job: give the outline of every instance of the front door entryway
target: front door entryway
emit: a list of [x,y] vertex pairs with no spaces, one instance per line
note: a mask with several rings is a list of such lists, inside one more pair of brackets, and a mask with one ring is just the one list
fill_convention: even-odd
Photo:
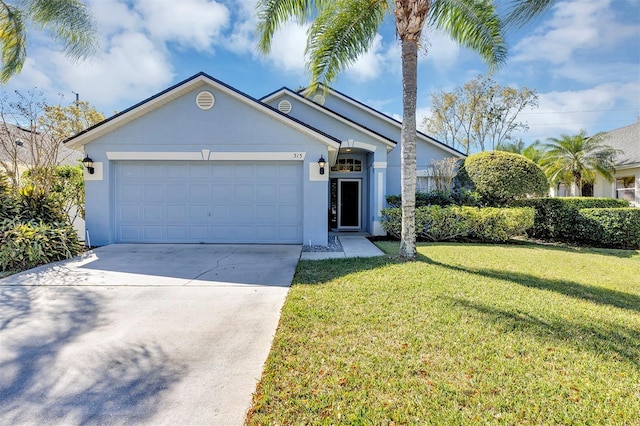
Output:
[[361,229],[361,179],[338,179],[338,192],[337,197],[338,203],[338,229]]

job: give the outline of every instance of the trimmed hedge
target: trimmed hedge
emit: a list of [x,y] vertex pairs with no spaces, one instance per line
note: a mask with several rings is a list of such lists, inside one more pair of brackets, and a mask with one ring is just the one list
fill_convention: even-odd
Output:
[[[467,189],[459,189],[452,191],[443,191],[435,190],[423,193],[424,192],[416,192],[416,207],[420,207],[436,205],[441,206],[458,205],[479,206],[479,195],[476,193]],[[390,208],[400,208],[402,201],[401,195],[389,195],[385,198]]]
[[523,199],[531,197],[548,195],[549,189],[549,183],[542,169],[534,162],[521,155],[502,151],[491,151],[472,154],[464,160],[464,172],[460,173],[463,181],[468,179],[487,205],[502,206],[514,199]]
[[640,209],[624,208],[586,208],[579,211],[581,218],[577,225],[579,238],[583,241],[597,247],[607,247],[627,249],[640,249]]
[[[418,238],[434,241],[440,241],[464,239],[486,242],[504,242],[515,236],[524,235],[525,230],[533,226],[534,216],[534,210],[530,208],[493,208],[424,206],[416,209],[416,231]],[[382,225],[386,232],[398,239],[401,234],[401,224],[402,212],[400,208],[383,209],[383,218]]]
[[531,238],[554,240],[559,240],[569,242],[576,242],[581,239],[578,235],[576,228],[576,224],[581,220],[579,210],[587,208],[620,208],[629,207],[629,203],[624,200],[605,198],[563,197],[548,197],[536,199],[517,200],[510,204],[520,207],[531,207],[535,209],[536,213],[533,227],[526,231]]

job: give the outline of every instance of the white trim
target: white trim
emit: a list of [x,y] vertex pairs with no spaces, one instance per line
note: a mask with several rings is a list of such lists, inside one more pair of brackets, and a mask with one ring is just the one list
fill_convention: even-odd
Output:
[[209,156],[209,160],[218,161],[227,161],[231,160],[248,161],[303,161],[306,157],[306,152],[297,151],[295,152],[211,152]]
[[262,99],[262,102],[268,103],[283,95],[287,95],[294,99],[298,100],[315,109],[337,120],[370,136],[383,143],[389,147],[394,148],[399,145],[388,140],[384,137],[368,129],[362,125],[354,121],[349,120],[337,114],[332,111],[317,104],[298,94],[287,89],[283,89],[267,97]]
[[387,167],[387,162],[373,162],[372,167],[375,169],[386,169]]
[[350,139],[346,141],[344,141],[341,145],[341,149],[344,148],[361,148],[367,150],[371,152],[375,152],[377,148],[375,145],[353,140],[354,139]]
[[145,101],[137,107],[104,123],[97,126],[83,134],[71,139],[66,144],[67,148],[78,149],[82,146],[126,124],[131,121],[148,113],[202,86],[207,86],[264,113],[275,120],[304,133],[321,142],[331,147],[339,148],[340,144],[334,140],[288,117],[277,112],[266,105],[219,83],[206,75],[200,75],[155,98]]
[[384,181],[383,172],[378,172],[377,175],[377,215],[378,217],[382,216],[381,211],[383,208],[383,204],[384,194],[383,187]]
[[[338,224],[338,229],[344,230],[348,230],[361,229],[362,203],[362,179],[358,179],[338,178]],[[342,191],[341,184],[344,182],[358,182],[358,224],[357,226],[340,226],[342,215],[342,206],[341,199]]]
[[[365,108],[354,100],[350,99],[328,87],[327,88],[330,93],[335,96],[365,112],[378,117],[391,124],[401,129],[402,123],[391,118],[372,108]],[[440,143],[429,136],[418,131],[417,136],[419,138],[454,155],[459,158],[464,158],[464,154],[456,151],[452,148],[445,144]]]
[[106,155],[109,160],[174,160],[178,161],[191,160],[227,161],[231,160],[244,161],[303,161],[306,157],[306,152],[299,151],[293,152],[212,152],[206,148],[201,151],[193,152],[107,152]]
[[432,171],[428,170],[416,170],[416,177],[432,177],[433,175],[429,173]]
[[106,152],[107,158],[110,160],[199,160],[203,160],[203,151],[198,151],[196,152]]

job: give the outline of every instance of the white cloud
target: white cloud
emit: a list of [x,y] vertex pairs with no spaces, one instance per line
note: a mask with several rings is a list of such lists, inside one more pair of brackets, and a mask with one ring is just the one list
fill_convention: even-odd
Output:
[[380,34],[376,34],[369,50],[358,58],[356,62],[347,69],[346,72],[355,79],[361,81],[368,81],[378,77],[385,65],[386,58],[382,43],[382,37]]
[[57,85],[79,93],[81,97],[93,103],[108,104],[114,104],[124,99],[132,101],[137,101],[151,95],[160,88],[170,83],[173,77],[172,67],[163,54],[146,35],[139,33],[122,33],[111,38],[108,45],[102,54],[89,60],[76,64],[71,64],[61,53],[55,53],[48,57],[44,55],[40,56],[45,67],[49,62],[55,72],[55,78]]
[[257,0],[242,0],[244,1],[234,2],[230,5],[233,17],[233,23],[228,35],[224,43],[224,47],[232,52],[240,54],[249,52],[255,54],[256,41],[254,36],[257,24],[256,6]]
[[423,52],[420,56],[420,61],[427,61],[431,63],[438,69],[447,69],[452,67],[457,60],[460,54],[460,47],[457,43],[453,41],[449,35],[442,31],[431,28],[425,28],[423,39]]
[[610,7],[611,0],[573,0],[557,3],[553,8],[553,16],[536,30],[532,35],[521,40],[513,49],[515,54],[512,60],[521,62],[542,60],[557,64],[568,62],[579,51],[592,51],[596,48],[601,49],[606,49],[638,32],[638,27],[626,25],[616,21]]
[[305,52],[308,24],[302,25],[293,22],[289,22],[283,26],[280,30],[275,33],[272,40],[271,51],[267,58],[267,60],[283,71],[291,73],[299,73],[304,71],[306,59]]
[[182,0],[178,2],[159,2],[155,0],[138,0],[134,6],[143,16],[145,28],[152,39],[156,39],[162,42],[177,42],[181,46],[201,51],[210,50],[218,40],[222,31],[229,23],[230,12],[225,5],[211,0]]
[[[539,108],[531,112],[524,112],[519,115],[519,119],[528,123],[531,130],[523,136],[542,139],[558,136],[563,133],[575,133],[583,129],[590,133],[607,129],[596,128],[600,120],[619,105],[637,104],[637,95],[640,91],[640,82],[624,84],[606,83],[582,90],[566,91],[555,91],[539,94]],[[614,123],[611,128],[620,127]]]

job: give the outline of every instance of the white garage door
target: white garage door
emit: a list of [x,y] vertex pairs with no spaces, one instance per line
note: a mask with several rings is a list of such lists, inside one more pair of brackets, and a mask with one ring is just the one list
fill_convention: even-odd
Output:
[[237,161],[221,162],[173,161],[169,162],[153,161],[123,161],[116,163],[115,225],[117,242],[169,243],[302,243],[302,162],[241,162]]

